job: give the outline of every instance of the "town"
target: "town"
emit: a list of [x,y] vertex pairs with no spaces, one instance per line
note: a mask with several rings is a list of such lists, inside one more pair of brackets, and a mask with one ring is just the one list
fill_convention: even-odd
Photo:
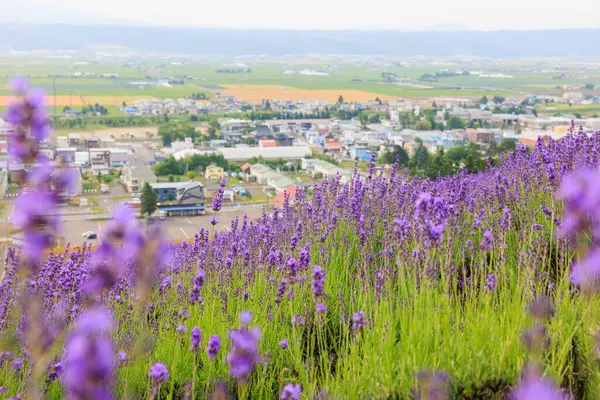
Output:
[[[258,104],[250,104],[229,96],[217,96],[209,102],[191,99],[140,101],[122,107],[123,114],[172,116],[173,120],[156,127],[115,128],[90,132],[73,132],[53,137],[42,146],[41,152],[56,164],[70,169],[77,178],[74,186],[64,197],[68,237],[64,238],[63,243],[94,239],[101,222],[107,219],[115,203],[124,202],[134,208],[142,208],[144,187],[148,184],[155,195],[148,219],[169,220],[171,239],[189,239],[198,226],[208,227],[209,218],[190,218],[204,215],[210,211],[206,204],[213,198],[222,180],[227,181],[224,196],[231,215],[224,223],[244,214],[259,216],[263,207],[270,209],[282,205],[285,192],[292,203],[299,185],[310,192],[314,182],[338,177],[343,184],[351,179],[355,161],[360,173],[366,173],[370,160],[376,160],[382,173],[387,173],[395,159],[409,172],[434,178],[455,173],[465,168],[473,172],[485,167],[486,157],[513,150],[517,144],[534,146],[539,138],[557,140],[566,135],[573,125],[585,132],[591,132],[600,127],[600,119],[568,115],[551,117],[535,114],[535,105],[543,102],[560,103],[573,101],[571,94],[568,98],[528,97],[521,101],[499,97],[478,99],[436,97],[417,101],[376,99],[362,102],[345,102],[341,97],[337,103],[322,100],[293,102],[264,99]],[[10,177],[27,166],[9,162],[8,145],[12,127],[0,120],[2,162],[0,195],[9,200],[17,194],[16,185]],[[211,112],[238,112],[246,110],[246,119],[225,117],[211,118]],[[54,117],[58,124],[75,117],[68,109]],[[266,114],[286,119],[258,119]],[[203,121],[198,121],[198,115],[210,118]],[[9,240],[18,243],[18,234]]]

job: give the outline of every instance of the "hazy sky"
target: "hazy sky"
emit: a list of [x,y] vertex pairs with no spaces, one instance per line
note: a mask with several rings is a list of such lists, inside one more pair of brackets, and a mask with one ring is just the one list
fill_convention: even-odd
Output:
[[600,1],[588,0],[573,0],[557,3],[546,0],[429,0],[425,1],[381,0],[376,1],[340,0],[164,0],[104,0],[100,1],[78,0],[0,0],[0,22],[127,23],[179,26],[244,28],[331,29],[419,29],[455,27],[487,30],[506,29],[596,28],[600,28]]

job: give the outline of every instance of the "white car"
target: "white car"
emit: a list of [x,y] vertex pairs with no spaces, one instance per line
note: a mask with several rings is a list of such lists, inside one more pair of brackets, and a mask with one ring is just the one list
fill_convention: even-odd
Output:
[[83,237],[87,240],[91,239],[95,239],[97,238],[97,234],[95,232],[91,231],[86,231],[88,232],[83,233]]

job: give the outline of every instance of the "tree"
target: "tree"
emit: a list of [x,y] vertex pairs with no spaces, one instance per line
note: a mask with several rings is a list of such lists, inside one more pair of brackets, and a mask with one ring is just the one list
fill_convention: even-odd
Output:
[[195,115],[190,115],[190,121],[192,122],[196,122],[198,121],[198,117]]
[[342,95],[339,95],[338,100],[338,104],[342,104],[344,103],[344,99]]
[[195,171],[188,171],[186,175],[187,175],[188,179],[192,180],[197,177],[197,175]]
[[453,116],[447,119],[447,128],[450,129],[464,129],[465,127],[465,122],[461,118],[454,116]]
[[127,107],[127,103],[124,101],[123,100],[122,105],[123,107]]
[[405,151],[403,147],[396,145],[393,149],[384,153],[383,157],[383,161],[388,164],[392,164],[398,161],[398,165],[403,166],[407,166],[409,162],[409,154]]
[[480,99],[479,103],[483,105],[487,105],[488,104],[488,100],[486,96],[484,96]]
[[208,134],[208,138],[211,140],[217,139],[216,129],[212,126],[210,127],[209,127],[207,132]]
[[501,104],[504,103],[506,97],[497,95],[493,97],[493,102],[497,104]]
[[429,120],[425,119],[426,120],[421,120],[416,123],[415,128],[416,130],[423,131],[431,130],[432,126],[431,122]]
[[149,183],[145,183],[142,193],[141,200],[141,213],[149,216],[155,212],[157,208],[157,201],[158,199],[156,193],[152,189]]
[[536,118],[538,115],[537,110],[534,108],[532,109],[532,113]]

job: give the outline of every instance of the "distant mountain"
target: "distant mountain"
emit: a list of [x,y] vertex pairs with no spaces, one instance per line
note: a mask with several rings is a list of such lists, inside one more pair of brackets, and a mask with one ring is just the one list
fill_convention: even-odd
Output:
[[169,53],[180,53],[200,55],[221,54],[231,55],[250,54],[280,55],[285,54],[348,54],[406,56],[418,55],[439,57],[465,55],[488,57],[551,57],[574,56],[600,56],[600,29],[547,30],[541,31],[430,31],[426,32],[408,31],[330,31],[248,30],[184,28],[112,25],[76,25],[54,24],[45,25],[25,24],[1,24],[0,29],[0,48],[20,50],[39,49],[68,49],[81,50],[94,45],[121,45],[132,50]]

